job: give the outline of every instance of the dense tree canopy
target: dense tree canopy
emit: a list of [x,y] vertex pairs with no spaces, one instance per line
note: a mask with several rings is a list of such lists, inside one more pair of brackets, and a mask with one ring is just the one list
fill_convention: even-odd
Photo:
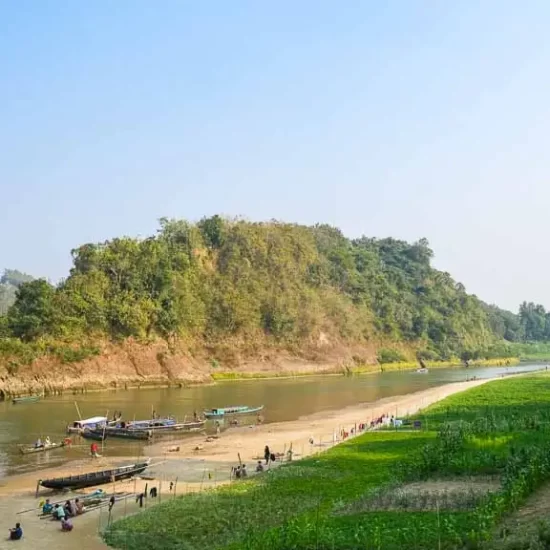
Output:
[[412,244],[395,239],[347,238],[336,228],[327,225],[305,226],[275,222],[254,223],[215,216],[193,224],[185,221],[162,219],[157,235],[141,240],[124,237],[97,244],[86,244],[72,251],[73,265],[69,277],[56,287],[43,280],[33,280],[10,270],[0,279],[4,285],[18,286],[17,297],[4,322],[4,333],[28,342],[47,337],[69,341],[95,337],[116,339],[158,337],[169,339],[190,338],[216,342],[234,336],[250,342],[257,336],[294,344],[326,334],[341,341],[406,341],[420,343],[426,357],[446,359],[454,355],[472,356],[502,341],[550,340],[550,317],[540,305],[522,304],[519,316],[482,303],[447,273],[434,269],[430,263],[433,254],[425,238]]

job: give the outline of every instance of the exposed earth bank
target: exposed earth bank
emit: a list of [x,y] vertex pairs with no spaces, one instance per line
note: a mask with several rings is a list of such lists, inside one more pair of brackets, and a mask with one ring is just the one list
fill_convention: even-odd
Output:
[[[333,341],[321,334],[315,342],[310,342],[293,352],[273,345],[259,346],[255,349],[250,349],[250,343],[234,341],[212,347],[202,346],[199,352],[190,350],[182,345],[170,346],[162,339],[147,344],[137,343],[131,339],[119,344],[103,343],[98,354],[77,362],[65,363],[52,356],[44,356],[35,360],[30,364],[13,367],[13,363],[4,358],[0,359],[0,398],[34,394],[84,393],[88,391],[158,386],[182,386],[211,383],[220,379],[254,378],[379,372],[383,370],[412,369],[418,366],[415,359],[416,346],[396,343],[373,342],[369,344],[352,345]],[[377,359],[379,350],[390,345],[410,361],[401,363],[380,365]],[[506,359],[482,362],[493,365],[515,364],[517,360]],[[451,366],[459,364],[458,360],[446,363],[429,363],[429,367],[442,366]]]

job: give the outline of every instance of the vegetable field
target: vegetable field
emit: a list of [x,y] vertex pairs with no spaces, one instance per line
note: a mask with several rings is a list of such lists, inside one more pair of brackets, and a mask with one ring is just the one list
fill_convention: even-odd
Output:
[[271,550],[310,549],[415,550],[487,548],[496,541],[499,548],[507,548],[507,531],[495,536],[499,522],[519,508],[526,498],[550,477],[550,376],[539,375],[495,381],[450,397],[416,416],[423,423],[420,431],[382,431],[366,433],[336,447],[319,456],[292,463],[247,480],[214,491],[184,496],[113,524],[105,534],[106,542],[114,547],[127,550],[193,549],[252,549]]

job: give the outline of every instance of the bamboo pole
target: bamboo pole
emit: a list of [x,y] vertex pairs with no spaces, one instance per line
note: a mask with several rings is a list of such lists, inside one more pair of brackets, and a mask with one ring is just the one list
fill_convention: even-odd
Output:
[[74,404],[76,408],[79,418],[79,420],[82,420],[82,416],[80,410],[76,401],[75,400]]

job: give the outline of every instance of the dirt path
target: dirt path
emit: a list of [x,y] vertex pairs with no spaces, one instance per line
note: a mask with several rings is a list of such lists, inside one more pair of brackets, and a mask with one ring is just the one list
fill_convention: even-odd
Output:
[[[154,445],[145,449],[147,455],[151,457],[153,465],[146,473],[156,479],[116,484],[116,491],[140,492],[146,484],[159,486],[165,499],[174,494],[170,490],[170,481],[178,479],[178,493],[199,490],[229,481],[230,465],[238,463],[238,452],[243,461],[252,467],[257,456],[262,454],[266,444],[275,452],[284,452],[292,445],[295,459],[324,450],[338,442],[342,429],[351,433],[352,428],[384,414],[399,417],[411,414],[451,395],[490,381],[490,379],[455,383],[410,394],[350,407],[343,410],[318,413],[295,421],[232,429],[220,435],[218,439],[206,443],[205,436],[188,437],[180,441]],[[7,478],[0,488],[0,533],[8,534],[8,528],[21,521],[25,536],[17,545],[20,550],[34,550],[38,543],[42,546],[53,546],[58,550],[103,550],[107,548],[97,536],[98,526],[102,521],[97,511],[75,519],[75,530],[70,533],[61,533],[58,523],[38,519],[36,512],[17,515],[22,510],[38,508],[38,502],[45,497],[34,498],[38,474],[27,474]],[[41,471],[40,478],[53,477],[101,469],[130,460],[117,457],[104,457],[78,461],[56,469]],[[114,517],[136,510],[135,500],[131,498],[127,503],[116,507]],[[0,535],[0,548],[4,548],[7,544]],[[178,446],[180,452],[169,452],[169,448]],[[106,492],[113,491],[112,486],[103,486]]]

